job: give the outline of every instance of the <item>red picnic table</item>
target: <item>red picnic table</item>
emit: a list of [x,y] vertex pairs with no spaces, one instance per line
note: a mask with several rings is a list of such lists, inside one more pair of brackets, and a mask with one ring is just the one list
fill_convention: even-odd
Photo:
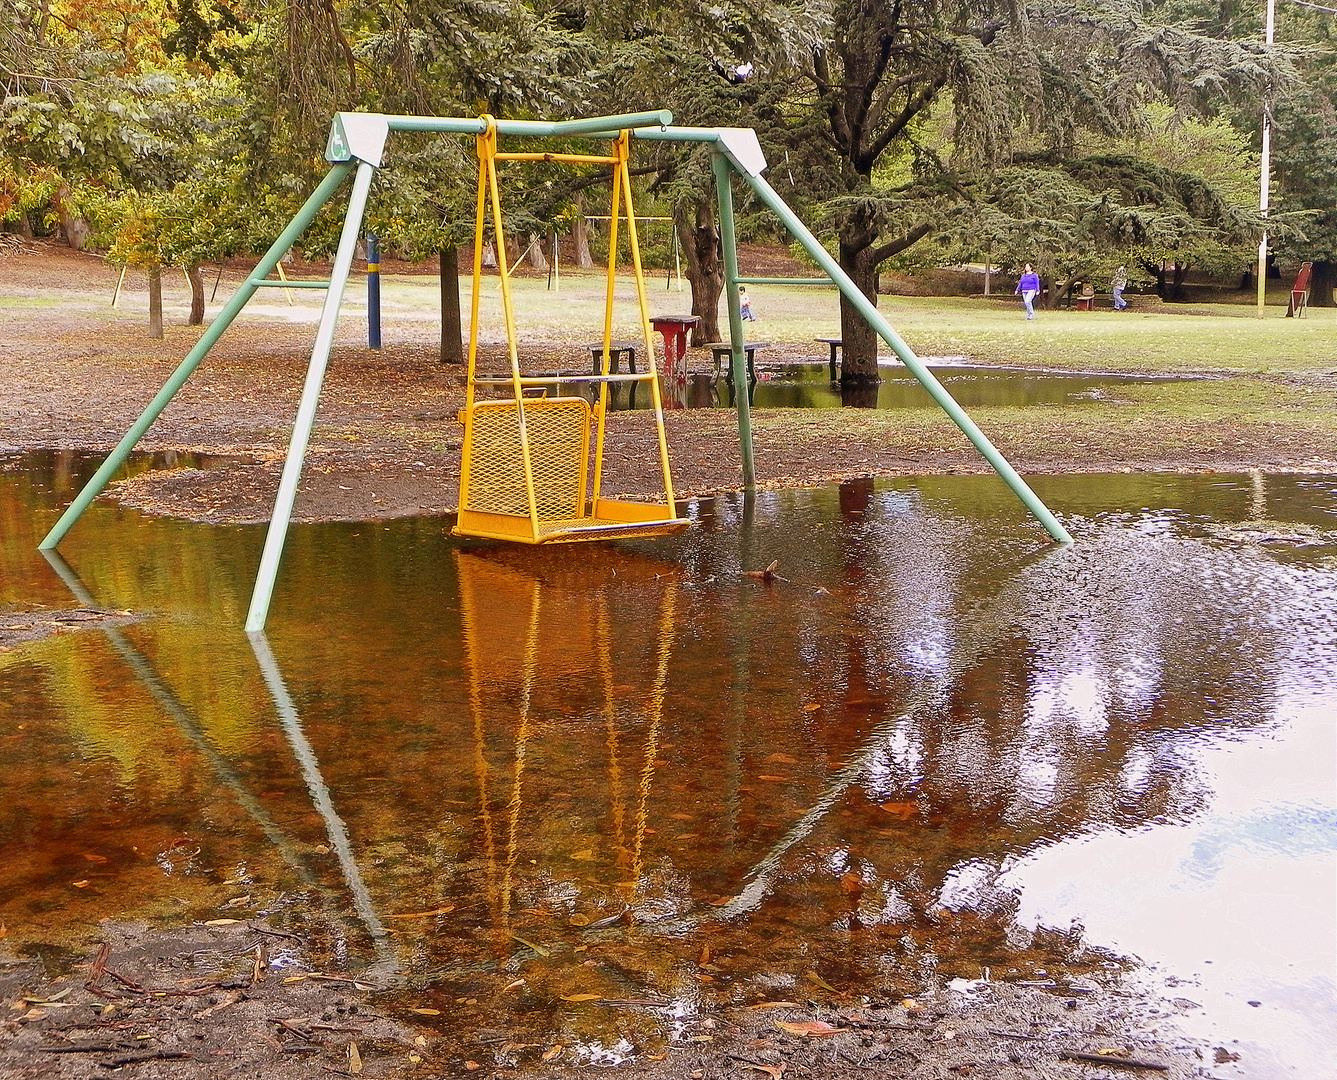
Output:
[[693,315],[662,315],[651,317],[650,321],[652,328],[663,335],[666,374],[682,375],[686,372],[683,360],[686,350],[687,330],[700,322],[700,317]]

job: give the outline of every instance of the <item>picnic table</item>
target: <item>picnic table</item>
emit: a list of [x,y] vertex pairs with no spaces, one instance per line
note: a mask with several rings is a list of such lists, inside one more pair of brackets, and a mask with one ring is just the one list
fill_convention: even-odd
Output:
[[[614,341],[609,344],[610,373],[618,373],[620,368],[620,360],[623,355],[628,356],[629,370],[632,374],[637,373],[635,355],[636,343],[629,341]],[[586,345],[592,354],[592,374],[602,374],[602,362],[604,358],[604,348],[602,340]]]
[[[710,349],[712,353],[714,366],[714,377],[719,378],[723,366],[727,380],[732,380],[732,372],[731,363],[724,363],[726,357],[731,357],[733,349],[732,342],[710,342],[703,347]],[[770,347],[770,342],[747,342],[742,346],[746,357],[749,380],[755,380],[754,353],[759,350]]]
[[683,362],[686,350],[686,338],[688,329],[699,323],[701,317],[693,315],[663,315],[651,317],[650,321],[652,328],[663,335],[666,374],[681,375],[685,373]]

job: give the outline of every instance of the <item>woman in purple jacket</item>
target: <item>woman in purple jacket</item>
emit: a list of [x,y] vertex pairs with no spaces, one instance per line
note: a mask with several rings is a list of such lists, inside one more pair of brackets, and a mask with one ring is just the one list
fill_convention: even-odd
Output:
[[1032,268],[1031,264],[1026,263],[1015,292],[1022,296],[1025,307],[1027,320],[1034,320],[1034,314],[1033,301],[1040,291],[1040,280],[1038,275]]

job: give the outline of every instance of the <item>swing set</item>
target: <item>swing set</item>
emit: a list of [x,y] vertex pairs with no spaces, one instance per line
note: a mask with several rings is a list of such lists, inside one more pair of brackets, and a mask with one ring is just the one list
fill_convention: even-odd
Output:
[[[248,633],[264,629],[344,293],[358,242],[370,185],[392,131],[475,136],[479,164],[470,342],[456,535],[538,544],[666,535],[687,528],[688,520],[677,516],[628,166],[632,139],[709,146],[719,211],[734,386],[746,379],[745,339],[737,289],[746,284],[836,285],[1056,541],[1071,542],[1070,535],[764,178],[765,158],[753,129],[673,127],[671,112],[661,111],[559,122],[338,113],[333,120],[325,154],[330,171],[38,546],[52,551],[114,476],[146,432],[259,288],[324,288],[326,294],[245,624]],[[609,165],[613,169],[602,369],[582,376],[541,377],[521,373],[496,163],[527,160]],[[601,492],[610,383],[649,382],[665,497],[660,504],[607,499]],[[828,276],[824,278],[774,279],[739,275],[731,186],[736,177],[746,183]],[[293,282],[268,277],[351,173],[354,182],[329,280]],[[612,319],[618,222],[625,219],[631,249],[642,336],[650,362],[642,374],[611,371]],[[480,286],[486,212],[491,210],[511,368],[508,378],[479,374],[477,367]],[[609,155],[498,151],[498,136],[609,140]],[[756,485],[749,402],[739,394],[737,412],[744,487],[751,491]],[[557,382],[598,383],[598,399],[546,397]],[[511,392],[505,400],[479,398],[483,387]]]
[[[625,128],[613,139],[611,155],[500,152],[497,145],[497,120],[484,116],[488,128],[477,140],[479,167],[467,388],[460,479],[460,497],[455,535],[535,544],[664,535],[684,530],[690,522],[675,515],[673,488],[659,383],[656,375],[648,307],[628,165],[630,134]],[[521,373],[497,171],[498,161],[546,161],[613,166],[609,250],[602,342],[602,371],[587,375],[527,376]],[[651,504],[603,498],[601,491],[610,383],[649,383],[665,494],[664,504]],[[613,314],[620,199],[624,199],[642,335],[650,362],[640,374],[611,372]],[[480,295],[487,209],[491,210],[510,363],[509,379],[480,378],[477,367]],[[599,393],[594,407],[582,396],[547,398],[548,387],[573,382],[598,384]],[[509,401],[479,401],[479,386],[506,384],[513,394]],[[538,389],[545,396],[527,399],[525,391]]]

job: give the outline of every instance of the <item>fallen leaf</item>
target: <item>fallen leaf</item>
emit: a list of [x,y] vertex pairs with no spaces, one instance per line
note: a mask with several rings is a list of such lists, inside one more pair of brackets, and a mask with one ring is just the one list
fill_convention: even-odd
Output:
[[748,1063],[742,1067],[747,1070],[755,1070],[766,1074],[770,1076],[775,1080],[780,1080],[784,1075],[786,1068],[786,1064],[782,1063],[777,1066],[756,1065]]
[[20,1021],[33,1021],[43,1019],[49,1014],[36,1008],[29,1010],[17,1018]]
[[574,853],[569,858],[579,861],[593,861],[595,857],[592,849],[585,849]]
[[571,916],[568,921],[570,926],[580,927],[584,927],[588,926],[590,921],[588,916],[578,913]]
[[234,925],[239,924],[242,920],[224,918],[222,919],[206,920],[203,925],[210,926],[217,926]]
[[790,1034],[811,1037],[825,1037],[837,1033],[840,1029],[824,1021],[813,1021],[791,1022],[774,1020],[776,1027]]
[[705,965],[710,963],[712,958],[712,952],[709,944],[704,944],[701,950],[697,961],[698,965]]
[[466,1060],[463,1065],[467,1071],[476,1071],[482,1067],[477,1061],[471,1060]]
[[813,971],[809,971],[804,974],[808,980],[821,988],[834,993],[838,991]]
[[387,916],[392,919],[410,919],[430,917],[442,915],[452,912],[454,908],[453,904],[433,910],[389,915]]
[[356,1042],[349,1042],[347,1049],[347,1055],[349,1072],[356,1074],[361,1074],[363,1067],[362,1061]]
[[429,1008],[415,1008],[412,1010],[415,1014],[434,1016],[441,1015],[441,1010]]
[[560,1044],[551,1047],[544,1052],[541,1059],[545,1062],[552,1060],[562,1052],[563,1048]]
[[104,856],[93,853],[85,852],[80,856],[85,860],[92,863],[104,864],[108,862],[108,859]]
[[420,1055],[415,1052],[411,1052],[408,1056],[408,1060],[415,1064],[420,1063],[424,1060]]
[[551,955],[549,950],[517,935],[511,935],[512,939],[530,948],[539,955],[546,958]]
[[0,922],[0,939],[4,939],[8,934],[7,928],[3,922]]
[[922,1011],[924,1007],[914,1000],[910,998],[906,998],[901,1003],[902,1007],[909,1011]]
[[426,1047],[427,1043],[426,1038],[421,1035],[417,1035],[414,1040],[415,1045],[421,1047]]
[[91,883],[89,879],[81,879],[70,883],[73,887],[81,889],[87,888]]
[[888,802],[880,805],[880,809],[896,816],[902,820],[908,820],[917,814],[919,808],[917,802]]
[[819,703],[809,703],[804,706],[804,711],[811,712],[819,711],[822,707]]
[[507,992],[518,988],[526,984],[524,978],[518,978],[513,981],[503,988],[502,992]]
[[759,774],[757,778],[764,781],[773,782],[785,782],[788,778],[783,776],[771,774]]
[[578,994],[574,995],[563,995],[561,999],[568,1002],[582,1002],[603,1000],[603,996],[599,994]]
[[283,980],[284,984],[291,984],[305,981],[309,977],[305,975],[294,976],[288,977]]
[[710,902],[712,906],[721,907],[726,905],[738,899],[739,895],[732,895],[728,896],[724,896]]
[[857,894],[862,892],[862,878],[856,873],[852,872],[848,872],[841,877],[841,887],[844,892],[848,894]]

